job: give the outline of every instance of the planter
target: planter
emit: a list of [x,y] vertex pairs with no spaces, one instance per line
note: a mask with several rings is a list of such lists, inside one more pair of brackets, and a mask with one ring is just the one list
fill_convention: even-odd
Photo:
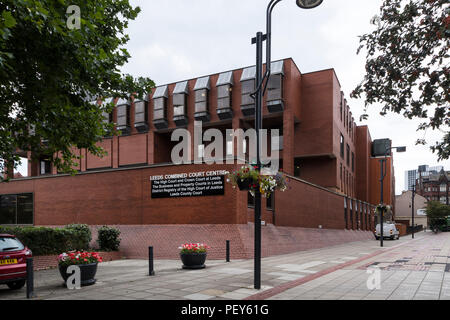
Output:
[[206,252],[204,253],[181,253],[180,256],[183,263],[182,269],[198,269],[205,268],[205,263],[204,265],[206,258],[207,254]]
[[246,178],[242,180],[241,179],[237,179],[237,184],[240,190],[250,190],[255,188],[249,186],[255,184],[253,180],[248,178]]
[[[95,276],[97,271],[97,267],[98,263],[96,262],[97,263],[86,264],[82,264],[76,265],[80,268],[81,278],[81,286],[91,285],[95,283],[96,281]],[[72,274],[67,274],[67,268],[70,266],[63,266],[59,265],[58,267],[61,275],[64,280],[65,284],[69,276]]]

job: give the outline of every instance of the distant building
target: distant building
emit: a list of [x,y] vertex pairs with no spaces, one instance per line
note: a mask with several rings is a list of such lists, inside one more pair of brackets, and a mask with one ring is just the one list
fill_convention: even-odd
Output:
[[422,175],[422,172],[419,172],[419,176],[416,180],[416,192],[421,195],[425,197],[428,201],[440,201],[441,203],[449,205],[450,175],[450,171],[444,171],[443,169],[438,173],[434,173],[427,175]]
[[[408,226],[412,226],[412,191],[408,190],[409,191],[403,191],[401,195],[397,195],[395,203],[396,210],[395,221],[401,223],[405,224]],[[422,225],[425,229],[427,226],[427,217],[425,211],[427,204],[427,199],[419,194],[415,194],[414,201],[414,225]]]
[[430,167],[427,165],[421,165],[417,168],[419,169],[405,171],[405,189],[408,190],[412,190],[412,189],[416,182],[416,180],[419,176],[419,172],[420,170],[422,176],[424,177],[429,176],[429,175],[434,173],[435,174],[443,170],[443,166],[436,166]]

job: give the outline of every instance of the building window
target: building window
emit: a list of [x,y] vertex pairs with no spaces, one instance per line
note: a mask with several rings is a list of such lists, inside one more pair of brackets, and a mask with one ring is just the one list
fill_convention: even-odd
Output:
[[341,91],[340,109],[340,119],[342,123],[343,117],[343,102],[344,104],[343,92]]
[[254,103],[254,99],[249,95],[255,91],[255,80],[253,79],[249,79],[251,80],[246,80],[241,82],[241,105],[253,105]]
[[346,145],[346,152],[347,150],[346,155],[347,157],[346,158],[347,166],[350,166],[350,147],[347,143]]
[[194,116],[197,121],[202,121],[206,122],[210,120],[209,111],[209,100],[210,80],[209,76],[197,79],[196,83],[194,87],[195,95],[195,112]]
[[347,207],[347,200],[349,199],[345,198],[344,199],[344,214],[345,224],[345,228],[348,229],[348,216],[347,211],[348,213],[347,209],[348,205]]
[[268,111],[272,113],[277,112],[283,111],[284,107],[282,99],[283,97],[283,86],[284,64],[284,60],[273,62],[271,64],[271,74],[268,81],[267,86],[267,105]]
[[352,152],[351,155],[351,164],[352,172],[354,172],[354,166],[355,168],[354,163],[354,159],[355,161],[354,156],[354,152]]
[[161,97],[159,98],[154,99],[154,111],[153,116],[154,120],[166,119],[166,99],[163,97]]
[[248,207],[253,208],[255,205],[255,199],[253,195],[249,192],[247,194],[247,203]]
[[254,66],[244,69],[240,80],[241,82],[241,111],[245,117],[246,116],[253,115],[255,112],[255,100],[249,95],[255,91],[255,87],[256,67]]
[[233,114],[231,108],[231,101],[233,81],[233,71],[222,73],[220,74],[216,83],[217,93],[217,111],[218,117],[222,120],[228,119],[232,118]]
[[20,225],[33,224],[33,193],[27,193],[25,194],[20,194],[0,195],[0,224],[15,225]]
[[188,81],[183,81],[185,82],[180,82],[176,84],[173,93],[173,119],[176,125],[181,126],[187,125],[188,120],[187,117],[187,103],[188,85]]
[[440,192],[446,192],[447,188],[446,190],[447,187],[446,184],[441,184],[440,187]]
[[340,136],[340,154],[341,158],[345,159],[344,158],[344,138],[342,134]]
[[140,101],[142,100],[136,101],[135,99],[134,103],[135,111],[135,115],[134,126],[140,131],[148,130],[148,105],[146,101]]
[[269,210],[273,210],[274,208],[274,193],[271,193],[269,197],[266,198],[266,209]]
[[129,133],[130,119],[130,106],[127,101],[123,101],[122,99],[118,101],[117,106],[117,130],[121,130],[123,135],[124,134]]
[[41,159],[40,162],[40,175],[52,174],[51,173],[51,164],[50,160],[46,159]]

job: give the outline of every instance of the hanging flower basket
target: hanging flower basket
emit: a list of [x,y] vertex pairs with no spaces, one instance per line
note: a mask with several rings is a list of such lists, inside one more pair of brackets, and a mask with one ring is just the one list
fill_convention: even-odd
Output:
[[256,166],[245,165],[238,170],[234,171],[227,176],[227,182],[229,182],[235,187],[237,186],[241,190],[248,190],[254,196],[256,190],[260,189],[259,190],[264,197],[269,197],[271,193],[275,191],[275,190],[284,191],[287,189],[287,177],[283,173],[279,172],[274,175],[265,175],[261,174]]

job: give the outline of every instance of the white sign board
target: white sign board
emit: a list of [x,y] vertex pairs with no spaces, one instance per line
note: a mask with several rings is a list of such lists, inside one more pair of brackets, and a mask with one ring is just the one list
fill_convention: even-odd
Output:
[[417,215],[422,216],[426,216],[426,212],[425,209],[418,209],[417,211]]

